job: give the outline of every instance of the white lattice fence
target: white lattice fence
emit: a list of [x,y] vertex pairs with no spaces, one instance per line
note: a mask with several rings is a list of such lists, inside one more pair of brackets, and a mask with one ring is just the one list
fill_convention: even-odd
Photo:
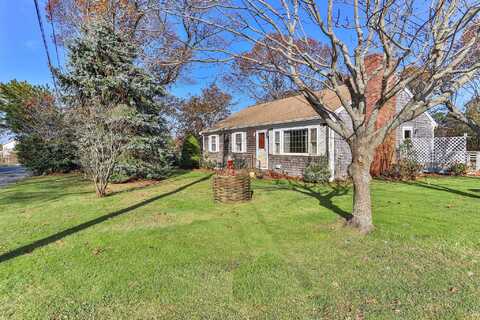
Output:
[[455,163],[467,163],[467,152],[466,148],[467,144],[467,136],[461,136],[457,137],[446,137],[424,138],[411,138],[412,150],[412,154],[419,163],[423,165],[425,170],[428,171],[441,172],[446,170]]
[[441,171],[448,169],[452,165],[456,163],[467,163],[467,136],[462,136],[460,137],[438,137],[434,138],[435,167],[436,167]]

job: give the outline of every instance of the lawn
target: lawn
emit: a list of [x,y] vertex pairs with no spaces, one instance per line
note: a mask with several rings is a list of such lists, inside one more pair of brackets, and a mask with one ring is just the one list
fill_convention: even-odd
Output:
[[215,204],[212,199],[209,176],[201,172],[182,173],[157,184],[113,186],[113,194],[103,199],[96,199],[91,185],[75,175],[32,178],[0,190],[0,318],[27,319],[358,319],[480,319],[480,179],[430,177],[411,184],[374,181],[373,188],[375,233],[363,237],[342,225],[339,217],[348,213],[351,207],[351,190],[344,187],[310,187],[284,181],[254,181],[254,201],[235,205]]

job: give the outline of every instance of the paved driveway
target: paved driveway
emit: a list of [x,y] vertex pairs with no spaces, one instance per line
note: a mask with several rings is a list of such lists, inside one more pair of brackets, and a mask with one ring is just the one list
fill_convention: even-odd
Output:
[[26,171],[23,167],[19,166],[4,166],[0,165],[0,187],[4,186],[8,184],[16,181],[26,177],[28,175]]

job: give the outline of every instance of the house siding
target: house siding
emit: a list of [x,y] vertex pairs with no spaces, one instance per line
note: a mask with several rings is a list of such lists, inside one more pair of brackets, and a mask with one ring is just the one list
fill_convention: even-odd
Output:
[[[249,168],[257,167],[256,156],[256,130],[267,130],[267,139],[266,143],[269,149],[268,160],[268,169],[283,173],[292,176],[302,176],[305,169],[311,162],[318,160],[320,155],[326,155],[327,153],[327,139],[326,135],[327,131],[325,126],[321,124],[319,119],[282,124],[230,130],[225,130],[220,133],[216,132],[208,133],[203,136],[205,146],[203,150],[203,158],[215,162],[220,166],[226,165],[226,160],[230,157],[235,161],[241,161]],[[273,154],[271,138],[273,140],[272,132],[276,129],[285,129],[297,127],[311,126],[320,125],[318,142],[319,156]],[[232,134],[238,132],[246,132],[246,152],[240,153],[232,152]],[[220,135],[220,152],[216,153],[208,152],[208,136],[215,134]]]
[[[403,128],[408,127],[413,128],[413,138],[433,138],[435,126],[432,122],[429,116],[425,113],[412,120],[404,123],[396,129],[396,137],[397,149],[403,141]],[[403,91],[397,95],[397,112],[401,111],[404,105],[409,101],[410,97],[407,92]]]
[[287,174],[287,175],[295,177],[299,177],[303,176],[304,170],[309,164],[313,162],[318,161],[319,156],[307,156],[285,155],[269,155],[269,170],[271,170]]
[[[243,163],[246,167],[251,168],[255,166],[256,150],[256,138],[255,134],[256,132],[256,128],[247,128],[243,129],[227,131],[224,134],[228,135],[228,139],[231,143],[228,143],[228,148],[226,148],[226,154],[225,161],[229,154],[234,161]],[[232,146],[233,141],[231,141],[231,135],[238,132],[246,132],[246,152],[240,153],[236,153],[232,152]]]
[[208,145],[208,137],[211,135],[204,135],[203,138],[203,159],[206,161],[210,161],[216,163],[220,167],[223,163],[223,157],[224,139],[224,135],[221,133],[214,133],[219,136],[219,145],[218,152],[209,152]]
[[[334,178],[338,180],[344,180],[348,178],[348,168],[351,163],[352,158],[350,148],[348,144],[341,136],[334,132]],[[346,123],[348,123],[350,128],[353,127],[350,118],[348,114],[344,109],[337,114]]]
[[[264,126],[253,127],[231,130],[224,130],[220,132],[215,132],[207,133],[203,136],[204,140],[203,157],[208,160],[216,162],[219,166],[224,166],[229,157],[235,160],[244,162],[250,168],[257,167],[256,158],[256,130],[267,130],[267,144],[269,149],[268,160],[268,169],[284,173],[291,176],[302,176],[304,171],[308,164],[317,160],[320,156],[298,155],[291,155],[273,154],[273,130],[316,125],[320,125],[319,148],[320,155],[328,155],[328,131],[326,127],[320,119],[309,120]],[[334,179],[343,180],[349,178],[348,169],[352,160],[350,148],[346,141],[334,132],[333,139]],[[412,127],[414,130],[414,137],[430,138],[434,136],[434,125],[430,119],[425,113],[413,120],[405,123],[398,127],[395,132],[397,148],[402,140],[403,127]],[[235,132],[246,132],[246,152],[242,153],[232,153],[232,146],[231,135]],[[215,134],[219,135],[219,152],[215,153],[208,152],[208,135]],[[395,101],[397,112],[407,103],[410,98],[407,92],[402,92],[397,96]],[[352,126],[350,118],[345,110],[341,110],[337,115]]]

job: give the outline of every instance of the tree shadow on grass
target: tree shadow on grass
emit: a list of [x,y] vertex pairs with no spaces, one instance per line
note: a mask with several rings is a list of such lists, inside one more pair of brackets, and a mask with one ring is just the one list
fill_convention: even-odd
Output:
[[39,248],[43,247],[68,236],[76,233],[103,222],[129,212],[137,209],[165,197],[175,194],[203,181],[210,179],[211,175],[209,175],[182,186],[170,192],[164,193],[123,209],[116,211],[107,214],[75,226],[29,244],[18,248],[1,255],[0,256],[0,263],[2,263],[17,257],[30,253]]
[[26,203],[31,206],[33,204],[43,204],[51,201],[55,201],[68,196],[78,196],[88,194],[92,194],[92,191],[72,192],[63,192],[63,193],[51,191],[24,192],[17,192],[19,191],[8,194],[2,194],[0,197],[0,206],[19,205]]
[[118,190],[114,190],[109,192],[107,196],[114,196],[119,194],[128,193],[146,188],[160,184],[165,181],[172,182],[180,180],[186,174],[191,171],[178,169],[173,171],[162,179],[156,180],[152,179],[152,180],[145,179],[145,180],[130,181],[123,183],[111,183],[109,188],[121,188]]
[[[447,192],[466,197],[477,198],[475,199],[480,199],[480,196],[459,190],[454,189],[441,185],[423,182],[424,181],[417,181],[413,182],[403,182],[409,185],[416,186],[429,189],[440,191],[444,191]],[[475,189],[470,189],[471,191],[475,191]]]
[[315,186],[304,184],[297,182],[289,181],[289,184],[292,190],[314,198],[318,200],[320,205],[327,209],[332,211],[339,216],[348,221],[353,217],[352,214],[342,209],[333,203],[332,199],[336,197],[345,195],[349,192],[349,187],[340,185],[332,185],[330,190],[319,191]]
[[338,185],[333,185],[323,190],[319,190],[315,185],[311,185],[292,180],[288,180],[288,185],[281,184],[276,181],[275,187],[265,188],[260,189],[271,191],[280,190],[289,190],[297,192],[314,198],[319,201],[319,205],[327,209],[332,211],[339,216],[344,219],[348,221],[352,218],[352,214],[346,211],[334,204],[332,200],[336,197],[346,195],[350,189],[348,186]]

